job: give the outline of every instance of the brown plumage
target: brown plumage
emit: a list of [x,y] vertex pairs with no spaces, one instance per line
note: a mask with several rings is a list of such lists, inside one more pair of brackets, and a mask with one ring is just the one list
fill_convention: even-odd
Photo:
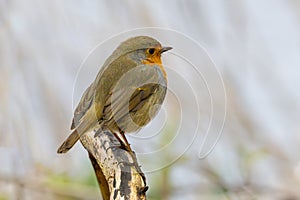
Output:
[[59,148],[56,152],[61,153],[65,153],[77,142],[81,135],[93,128],[95,125],[100,124],[103,130],[107,129],[113,132],[129,133],[137,131],[142,127],[149,123],[151,119],[159,110],[159,105],[161,105],[165,97],[167,86],[167,82],[166,73],[161,62],[161,54],[166,51],[172,49],[169,47],[162,47],[160,43],[151,37],[143,36],[138,36],[127,40],[119,45],[119,46],[105,62],[93,83],[85,91],[75,111],[71,127],[72,133]]

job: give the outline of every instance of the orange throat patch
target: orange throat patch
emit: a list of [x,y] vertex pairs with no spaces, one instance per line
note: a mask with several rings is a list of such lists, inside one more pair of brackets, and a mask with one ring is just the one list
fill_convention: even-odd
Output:
[[151,56],[153,57],[147,58],[148,59],[142,61],[143,64],[154,66],[154,65],[158,65],[163,73],[163,75],[166,81],[167,79],[167,77],[165,69],[162,64],[161,57],[158,55],[154,56]]

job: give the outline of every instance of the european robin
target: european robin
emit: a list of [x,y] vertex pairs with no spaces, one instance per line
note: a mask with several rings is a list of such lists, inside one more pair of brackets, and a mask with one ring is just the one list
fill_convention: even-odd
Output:
[[150,122],[152,118],[159,110],[160,106],[164,100],[167,89],[167,81],[166,72],[162,64],[161,58],[161,54],[173,48],[170,47],[164,47],[156,40],[147,36],[138,36],[129,39],[120,44],[114,52],[108,58],[103,65],[96,78],[86,90],[83,95],[75,111],[71,127],[72,133],[57,150],[58,153],[65,153],[77,142],[81,135],[90,130],[98,124],[101,125],[102,130],[108,130],[114,133],[120,133],[126,139],[124,133],[135,132]]

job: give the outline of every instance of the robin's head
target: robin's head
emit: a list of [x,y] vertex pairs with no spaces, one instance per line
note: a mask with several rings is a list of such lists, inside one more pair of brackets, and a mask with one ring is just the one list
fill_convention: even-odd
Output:
[[153,47],[151,45],[151,47],[144,49],[143,50],[145,54],[145,58],[142,61],[143,64],[161,64],[161,55],[162,53],[171,49],[173,48],[171,47],[163,47],[159,46]]
[[169,47],[162,47],[162,45],[156,40],[155,39],[148,36],[136,36],[138,37],[134,37],[130,38],[119,45],[119,46],[114,53],[115,54],[129,54],[130,57],[134,60],[143,64],[161,64],[161,54],[173,48]]

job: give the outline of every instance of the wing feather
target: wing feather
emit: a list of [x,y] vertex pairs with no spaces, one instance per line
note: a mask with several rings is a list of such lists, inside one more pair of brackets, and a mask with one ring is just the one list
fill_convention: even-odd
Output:
[[75,110],[73,119],[72,121],[71,130],[75,129],[77,126],[78,125],[79,125],[82,118],[90,107],[91,107],[94,97],[94,91],[93,86],[94,88],[93,82],[85,91],[78,105]]

